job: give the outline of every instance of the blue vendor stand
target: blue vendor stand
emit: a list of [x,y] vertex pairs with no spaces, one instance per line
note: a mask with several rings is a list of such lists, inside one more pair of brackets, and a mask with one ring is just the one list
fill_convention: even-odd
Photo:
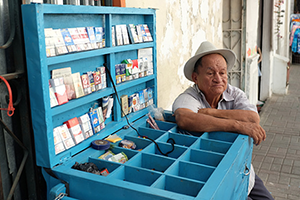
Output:
[[[181,134],[174,120],[172,113],[165,111],[165,121],[155,120],[160,130],[152,129],[146,121],[149,110],[145,107],[127,115],[130,124],[144,137],[140,137],[135,130],[129,127],[126,119],[122,114],[122,107],[118,102],[116,90],[120,98],[123,95],[131,95],[150,87],[153,92],[153,105],[157,104],[157,85],[156,14],[154,9],[125,8],[109,7],[38,4],[27,4],[22,6],[22,12],[25,42],[28,78],[36,155],[36,164],[43,169],[44,178],[47,184],[47,196],[48,200],[59,199],[85,199],[118,200],[122,199],[143,200],[168,199],[193,200],[226,199],[235,200],[246,199],[251,161],[253,141],[247,136],[239,134],[223,132],[204,133],[199,137]],[[49,81],[53,70],[67,67],[71,67],[73,73],[83,74],[88,71],[93,71],[104,63],[107,67],[107,87],[79,98],[71,100],[67,103],[51,108],[49,94]],[[105,119],[105,127],[80,143],[57,154],[56,155],[53,134],[53,128],[60,126],[69,119],[83,115],[103,98],[111,95],[114,100],[111,118]],[[47,57],[44,28],[56,29],[75,28],[77,27],[104,27],[105,32],[105,47]],[[151,49],[153,72],[141,77],[116,84],[115,73],[115,65],[120,63],[125,59],[138,59],[140,49]],[[147,24],[152,37],[153,41],[113,46],[112,27],[122,24]],[[124,139],[132,141],[137,145],[136,150],[119,147],[117,143],[112,144],[111,151],[115,154],[123,152],[127,155],[128,161],[124,163],[114,162],[98,158],[106,151],[93,149],[90,145],[92,141],[102,139],[115,134]],[[106,168],[109,173],[106,177],[71,168],[76,163],[94,163],[99,169]],[[174,149],[168,156],[162,155],[158,148],[164,153]],[[175,142],[174,147],[169,140],[171,137]],[[113,79],[109,79],[108,73],[112,75]]]

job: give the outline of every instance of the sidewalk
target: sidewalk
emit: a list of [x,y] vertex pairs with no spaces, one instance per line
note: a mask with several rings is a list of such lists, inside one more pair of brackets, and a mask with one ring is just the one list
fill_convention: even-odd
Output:
[[255,171],[264,182],[266,186],[276,200],[300,200],[300,65],[292,65],[290,69],[290,74],[288,94],[286,95],[274,95],[265,102],[267,103],[263,106],[260,114],[261,118],[261,126],[265,129],[267,136],[266,140],[260,146],[254,146],[252,161]]

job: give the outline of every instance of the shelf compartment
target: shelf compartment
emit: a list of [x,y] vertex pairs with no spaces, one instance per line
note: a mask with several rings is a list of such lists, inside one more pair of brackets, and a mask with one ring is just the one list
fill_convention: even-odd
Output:
[[85,109],[86,114],[89,110],[89,109],[94,103],[96,101],[106,96],[113,94],[113,89],[110,87],[108,87],[103,89],[77,99],[73,99],[69,101],[69,102],[62,105],[57,106],[52,108],[51,110],[52,114],[52,116],[55,116],[66,112],[82,106],[89,103],[89,101],[92,105],[87,105]]
[[200,137],[203,138],[213,140],[223,141],[226,142],[233,143],[236,139],[238,136],[238,134],[237,133],[223,132],[206,132]]
[[150,186],[159,178],[161,174],[153,171],[145,170],[128,166],[124,166],[120,168],[112,174],[110,176],[111,179],[117,179],[122,180],[128,182],[134,183],[147,186]]
[[155,140],[161,136],[161,135],[165,134],[165,131],[159,130],[157,130],[150,128],[139,127],[138,130],[139,134],[142,136],[146,136],[153,140]]
[[179,161],[169,169],[166,173],[170,175],[177,176],[202,182],[206,182],[214,171],[215,169],[214,167],[204,166],[190,163]]
[[[146,148],[143,152],[145,153],[149,153],[164,156],[159,151],[157,146],[158,145],[160,149],[163,153],[166,153],[172,150],[172,145],[168,143],[165,143],[157,142],[157,144],[156,146],[154,143]],[[168,155],[169,158],[173,158],[177,159],[178,158],[187,150],[187,148],[182,147],[175,145],[174,146],[174,150],[170,153]]]
[[158,139],[158,141],[163,142],[167,142],[168,139],[172,138],[175,142],[176,145],[180,145],[186,147],[190,147],[197,139],[196,137],[192,137],[187,135],[180,134],[168,132],[168,133],[165,134]]
[[[182,178],[175,177],[166,175],[166,176],[160,178],[154,185],[153,183],[153,187],[164,190],[168,191],[185,195],[190,195],[188,196],[196,197],[204,185],[204,183],[202,182],[198,182],[189,180]],[[184,197],[181,199],[185,199]]]
[[[136,147],[135,150],[141,150],[145,148],[152,143],[151,141],[147,139],[134,137],[130,136],[126,136],[125,135],[124,140],[129,140],[135,143]],[[121,146],[120,148],[122,148]]]
[[89,158],[89,162],[94,163],[98,168],[100,170],[104,168],[106,168],[107,169],[109,173],[111,173],[117,169],[117,168],[121,166],[121,164],[120,163],[105,161],[107,160],[102,160],[94,158]]
[[181,160],[184,161],[191,162],[199,164],[204,165],[215,167],[217,167],[219,163],[220,163],[224,156],[224,154],[222,154],[211,152],[199,150],[192,149],[184,155]]
[[226,154],[226,153],[229,149],[231,147],[231,143],[223,142],[212,140],[204,139],[200,138],[192,147],[192,148],[197,149],[213,152],[219,153]]
[[132,166],[143,168],[150,170],[156,171],[164,173],[174,162],[174,160],[167,157],[164,158],[159,156],[143,153],[141,153],[132,159],[129,164]]
[[75,61],[88,58],[97,57],[100,55],[108,55],[112,53],[116,53],[124,51],[128,50],[126,49],[133,50],[137,50],[139,49],[152,47],[154,46],[153,42],[147,42],[149,43],[132,44],[120,46],[110,47],[106,47],[99,49],[90,50],[78,52],[71,53],[47,58],[47,64],[50,65],[58,64],[68,62]]
[[[176,126],[178,126],[174,123],[167,122],[156,120],[155,121],[157,124],[160,130],[167,131],[168,131],[174,127]],[[149,125],[148,126],[149,128]]]
[[[123,152],[125,153],[128,159],[128,161],[127,162],[137,154],[137,153],[138,152],[127,149],[119,147],[115,147],[117,146],[114,147],[109,149],[110,151],[116,155],[117,154]],[[99,157],[105,153],[107,151],[103,152],[100,154],[99,154],[98,159],[101,160],[103,160],[99,158]],[[110,162],[109,160],[108,162]]]

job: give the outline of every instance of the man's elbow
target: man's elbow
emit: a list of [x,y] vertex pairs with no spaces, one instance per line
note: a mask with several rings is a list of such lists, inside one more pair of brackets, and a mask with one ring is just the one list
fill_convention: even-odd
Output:
[[185,113],[186,112],[182,112],[177,110],[175,112],[175,118],[177,126],[182,129],[186,129],[188,126],[188,122],[187,117]]

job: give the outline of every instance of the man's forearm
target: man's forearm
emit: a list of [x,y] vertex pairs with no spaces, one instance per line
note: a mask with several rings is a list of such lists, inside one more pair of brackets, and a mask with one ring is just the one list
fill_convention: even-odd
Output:
[[260,142],[266,138],[265,132],[261,126],[258,123],[241,121],[233,119],[221,118],[215,117],[207,114],[199,113],[195,113],[188,109],[181,108],[176,110],[174,114],[175,114],[175,119],[177,124],[180,128],[188,131],[197,132],[211,132],[216,131],[233,132],[247,135],[253,138],[255,144],[260,144]]
[[223,118],[218,118],[210,115],[199,113],[190,112],[183,109],[181,109],[175,111],[175,116],[176,122],[180,128],[188,131],[199,132],[205,132],[220,131],[233,132],[234,130],[234,126],[236,122],[236,120],[227,119]]
[[199,108],[198,113],[200,113],[212,116],[217,118],[230,119],[246,122],[250,122],[259,124],[260,120],[260,119],[259,115],[255,112],[250,110],[224,110],[209,108],[203,108],[205,109],[200,109]]

